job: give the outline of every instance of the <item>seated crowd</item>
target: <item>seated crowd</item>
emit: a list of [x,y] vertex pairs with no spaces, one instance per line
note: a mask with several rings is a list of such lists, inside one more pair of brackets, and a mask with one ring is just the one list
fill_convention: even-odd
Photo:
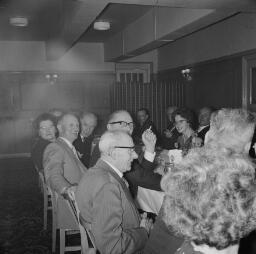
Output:
[[[115,111],[109,116],[105,131],[99,139],[95,134],[98,120],[96,114],[89,112],[83,112],[79,115],[61,112],[57,115],[52,111],[40,115],[35,122],[37,136],[32,147],[31,156],[36,168],[44,174],[46,183],[57,195],[57,215],[67,228],[75,229],[66,201],[70,191],[74,191],[82,222],[90,228],[97,250],[102,254],[115,253],[174,254],[238,254],[239,240],[256,229],[256,191],[255,166],[253,162],[256,134],[255,126],[256,120],[251,112],[241,109],[227,109],[215,110],[210,107],[201,108],[197,118],[191,109],[172,107],[167,108],[167,127],[162,133],[157,130],[146,107],[137,111],[137,125],[133,120],[130,114],[124,110]],[[137,201],[138,187],[165,193],[163,202],[158,214],[153,215],[154,225],[150,215],[145,217]],[[173,164],[172,169],[161,174],[155,170],[157,165],[156,158],[160,152],[174,149],[181,150],[182,160]]]

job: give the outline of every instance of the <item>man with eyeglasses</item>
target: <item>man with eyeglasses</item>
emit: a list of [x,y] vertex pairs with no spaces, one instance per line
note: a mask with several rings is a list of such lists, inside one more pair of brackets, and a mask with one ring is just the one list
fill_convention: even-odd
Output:
[[[153,172],[154,166],[153,162],[155,155],[155,150],[156,136],[150,131],[154,138],[150,139],[142,138],[142,141],[145,147],[144,157],[140,163],[137,159],[133,161],[131,171],[127,172],[124,176],[129,183],[129,187],[133,197],[136,197],[137,193],[138,186],[154,190],[160,191],[161,189],[160,185],[161,177],[160,175]],[[111,131],[121,130],[131,135],[133,131],[133,121],[131,115],[127,111],[123,110],[119,110],[112,113],[109,118],[107,126],[107,129]],[[91,166],[95,165],[96,161],[100,158],[99,146],[97,145],[94,150],[91,160]]]
[[[123,178],[123,174],[131,170],[132,161],[137,158],[132,138],[127,132],[114,130],[116,131],[108,131],[103,134],[100,140],[99,145],[101,156],[94,167],[90,168],[84,175],[77,188],[76,195],[77,202],[83,221],[86,221],[86,225],[90,228],[95,241],[96,247],[100,253],[120,253],[124,254],[133,253],[139,253],[143,249],[148,238],[148,234],[151,227],[151,223],[148,219],[142,223],[139,214],[127,187],[126,182]],[[144,139],[151,140],[155,139],[150,130],[144,133]]]

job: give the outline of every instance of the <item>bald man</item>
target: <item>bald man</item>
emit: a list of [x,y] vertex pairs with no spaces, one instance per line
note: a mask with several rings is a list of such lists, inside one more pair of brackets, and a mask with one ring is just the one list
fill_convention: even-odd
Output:
[[[99,144],[99,148],[102,155],[94,167],[89,169],[85,174],[79,184],[76,193],[76,200],[83,219],[90,228],[95,241],[96,246],[100,253],[105,254],[109,253],[116,254],[126,254],[139,253],[143,248],[147,240],[150,223],[140,225],[140,217],[124,180],[123,179],[123,174],[131,170],[131,162],[138,157],[134,149],[134,144],[132,138],[126,133],[122,131],[108,131],[102,135]],[[149,130],[145,139],[154,139]]]
[[80,119],[80,133],[79,133],[77,138],[73,143],[78,153],[80,159],[83,164],[88,168],[90,163],[91,154],[92,142],[94,137],[93,136],[93,132],[97,125],[97,118],[95,114],[89,112],[85,112],[81,114]]
[[[56,192],[58,195],[58,221],[62,221],[65,222],[65,228],[74,228],[74,222],[70,218],[70,213],[63,198],[65,198],[69,187],[75,189],[75,187],[78,183],[87,169],[80,161],[76,152],[76,150],[72,144],[77,137],[79,129],[79,122],[76,116],[72,114],[64,114],[59,120],[57,126],[59,132],[59,136],[57,140],[47,146],[44,153],[43,160],[44,172],[47,185],[50,186],[51,190]],[[72,221],[71,224],[68,222]]]

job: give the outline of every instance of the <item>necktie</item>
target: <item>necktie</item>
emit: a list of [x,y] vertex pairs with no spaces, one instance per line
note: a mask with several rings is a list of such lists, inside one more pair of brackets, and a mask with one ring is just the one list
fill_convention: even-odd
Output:
[[77,159],[79,159],[77,152],[74,146],[71,147],[73,148],[71,148]]

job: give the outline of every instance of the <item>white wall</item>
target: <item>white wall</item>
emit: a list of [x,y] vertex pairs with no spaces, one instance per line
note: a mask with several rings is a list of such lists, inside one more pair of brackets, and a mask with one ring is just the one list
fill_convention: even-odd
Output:
[[133,57],[123,61],[124,62],[152,62],[153,66],[153,73],[157,73],[158,63],[158,51],[156,50],[152,50],[154,51],[151,51],[147,53],[140,55],[136,57]]
[[192,65],[192,64],[208,60],[222,57],[235,54],[246,51],[256,49],[256,14],[239,14],[229,19],[188,36],[167,45],[159,49],[158,54],[158,70],[160,71],[186,65]]

